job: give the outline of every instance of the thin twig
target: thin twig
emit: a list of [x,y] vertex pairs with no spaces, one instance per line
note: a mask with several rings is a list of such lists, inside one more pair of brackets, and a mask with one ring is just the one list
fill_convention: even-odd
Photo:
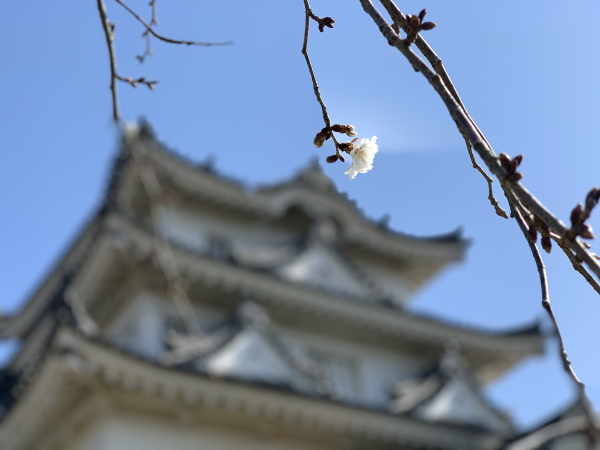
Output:
[[233,41],[210,43],[212,42],[201,42],[193,41],[177,40],[165,37],[155,32],[151,25],[147,23],[133,10],[121,0],[114,0],[124,8],[142,24],[153,36],[162,41],[173,44],[177,44],[201,46],[218,46],[231,45]]
[[528,227],[516,206],[509,200],[512,214],[516,220],[530,248],[531,252],[536,264],[540,280],[542,297],[542,305],[548,314],[552,322],[559,344],[559,355],[565,371],[570,377],[578,389],[579,396],[586,416],[591,436],[595,439],[599,436],[599,431],[596,425],[593,409],[586,391],[585,385],[578,377],[574,370],[571,362],[568,357],[562,334],[557,320],[552,308],[550,300],[546,269],[539,250],[534,242],[529,238]]
[[[141,55],[136,55],[136,59],[142,64],[148,56],[152,56],[153,54],[151,43],[152,34],[146,29],[142,35],[145,39],[146,43],[146,47],[144,51]],[[149,23],[149,27],[154,27],[152,26],[158,25],[157,13],[156,8],[156,0],[152,0],[148,3],[151,8],[151,19]]]
[[476,161],[473,153],[471,143],[465,138],[465,142],[468,152],[473,168],[479,171],[486,181],[488,185],[488,199],[494,208],[497,215],[504,218],[508,219],[508,216],[506,212],[499,204],[493,193],[493,188],[492,186],[493,180],[481,167]]
[[151,17],[150,26],[158,25],[157,12],[156,4],[156,0],[151,0],[149,4],[151,7]]
[[331,123],[326,106],[322,98],[318,84],[307,49],[310,24],[310,19],[314,19],[317,23],[321,23],[321,19],[313,13],[307,0],[304,0],[306,17],[305,22],[304,38],[303,42],[302,53],[304,56],[310,73],[313,86],[314,93],[320,106],[321,106],[323,117],[327,130],[329,130],[330,136],[333,140],[335,145],[336,155],[343,161],[344,159],[339,150],[339,143],[334,133],[331,128]]
[[600,293],[600,285],[586,269],[572,252],[569,248],[568,248],[559,240],[557,240],[558,245],[564,252],[571,262],[574,269],[580,273],[588,282],[599,295]]
[[110,23],[107,17],[106,8],[104,0],[97,0],[97,5],[105,36],[109,54],[111,75],[111,79],[110,88],[112,97],[113,115],[114,121],[118,123],[121,120],[118,105],[117,78],[117,66],[114,45],[114,31],[113,33],[114,24]]
[[[479,129],[474,125],[472,120],[451,93],[438,74],[411,50],[410,46],[404,42],[376,9],[370,0],[360,0],[364,10],[373,20],[390,45],[396,47],[407,59],[415,71],[420,72],[428,81],[437,92],[460,131],[465,133],[472,145],[492,173],[500,182],[503,189],[512,191],[527,210],[537,217],[548,226],[552,233],[560,239],[564,239],[568,235],[569,229],[540,202],[521,184],[506,177],[507,173]],[[583,261],[596,276],[600,278],[600,265],[591,253],[576,239],[571,240],[564,240],[565,245],[574,251],[577,257]]]
[[145,77],[141,77],[137,79],[133,79],[130,77],[125,77],[118,75],[116,75],[116,79],[120,81],[125,82],[129,84],[133,87],[137,87],[138,84],[142,84],[146,85],[149,89],[153,90],[155,89],[154,85],[158,83],[158,80],[150,81],[145,79]]

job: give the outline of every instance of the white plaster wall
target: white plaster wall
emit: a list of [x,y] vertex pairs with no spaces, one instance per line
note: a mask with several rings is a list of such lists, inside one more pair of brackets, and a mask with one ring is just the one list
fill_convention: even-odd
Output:
[[[165,350],[165,343],[164,339],[166,322],[169,320],[177,323],[178,317],[175,307],[169,299],[150,292],[142,291],[137,294],[127,307],[105,332],[108,340],[118,347],[152,360],[157,359]],[[199,322],[202,328],[207,329],[225,320],[226,316],[223,312],[195,304],[195,311]]]
[[[345,390],[343,400],[349,402],[372,407],[386,407],[390,399],[390,389],[396,381],[416,376],[429,367],[434,361],[421,360],[399,353],[383,350],[360,344],[360,336],[353,342],[278,327],[276,331],[280,335],[282,340],[297,357],[305,357],[315,353],[318,354],[331,355],[334,362],[337,357],[340,361],[341,371],[348,361],[354,361],[355,376],[357,387],[352,393]],[[342,380],[342,384],[349,385]]]
[[[230,240],[231,244],[245,253],[249,251],[264,252],[271,246],[270,252],[276,252],[299,237],[282,228],[256,222],[246,222],[199,209],[177,206],[167,206],[167,213],[163,219],[162,231],[170,240],[197,251],[208,251],[210,238],[222,238]],[[411,295],[410,282],[399,266],[373,259],[354,261],[383,291],[399,304],[405,304]],[[349,292],[360,295],[365,295],[364,289],[359,281],[338,272],[337,267],[332,267],[330,271],[326,268],[315,275],[314,271],[308,270],[315,277],[310,284],[321,286],[329,282],[331,287],[341,292]],[[324,258],[330,263],[331,258],[321,254],[316,258],[311,254],[304,254],[302,262],[289,269],[287,275],[295,281],[305,281],[306,269],[319,265]]]
[[[356,336],[355,342],[323,336],[276,326],[275,332],[297,360],[314,359],[324,362],[325,373],[338,388],[341,400],[372,407],[386,407],[390,399],[390,389],[394,382],[414,376],[429,367],[432,361],[420,360],[400,353],[382,350],[366,345],[360,344],[360,335]],[[151,360],[158,360],[166,350],[164,339],[166,320],[178,322],[175,308],[169,300],[149,292],[140,292],[109,328],[106,332],[107,337],[114,345]],[[224,321],[227,317],[224,312],[196,305],[196,312],[202,328],[206,329]],[[281,375],[281,368],[277,366],[270,367],[264,366],[263,371],[272,371],[276,375]],[[240,365],[236,363],[236,372],[245,370]]]
[[380,290],[389,296],[394,303],[400,306],[407,303],[411,296],[410,280],[407,279],[401,268],[388,265],[378,264],[373,262],[357,261],[356,263],[374,283],[376,283]]
[[[589,450],[590,447],[588,438],[584,435],[579,433],[577,434],[573,434],[561,437],[554,440],[548,445],[548,450]],[[596,449],[600,448],[600,446],[597,446]]]
[[294,235],[283,229],[253,222],[249,223],[242,220],[237,221],[227,217],[221,217],[215,214],[205,211],[173,206],[167,206],[167,213],[163,219],[162,232],[171,240],[198,251],[207,251],[209,239],[215,237],[228,238],[234,241],[239,241],[241,245],[253,245],[266,244],[281,245],[293,239]]
[[75,445],[69,450],[324,450],[332,448],[309,441],[304,442],[296,440],[271,438],[254,434],[236,432],[233,428],[223,429],[200,424],[186,426],[149,417],[138,416],[122,413],[106,418],[89,428]]
[[317,246],[307,250],[296,259],[278,269],[278,273],[283,277],[293,282],[300,283],[304,283],[310,286],[323,288],[338,293],[368,298],[374,296],[366,286],[363,280],[356,276],[346,264],[330,250],[324,247]]
[[461,424],[469,424],[475,426],[479,426],[505,436],[510,436],[513,430],[500,418],[489,409],[476,394],[473,390],[473,387],[469,385],[468,381],[460,378],[455,378],[443,387],[441,391],[432,399],[417,407],[415,413],[417,417],[430,422],[445,422]]

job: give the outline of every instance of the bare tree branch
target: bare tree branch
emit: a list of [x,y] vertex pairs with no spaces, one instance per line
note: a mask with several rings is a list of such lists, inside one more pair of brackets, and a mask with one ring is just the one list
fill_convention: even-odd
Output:
[[[521,211],[526,215],[528,221],[534,224],[538,223],[543,236],[542,244],[548,253],[551,249],[550,238],[558,242],[564,249],[576,268],[582,260],[596,276],[600,276],[600,266],[590,251],[577,239],[578,235],[588,238],[594,237],[591,229],[584,224],[600,196],[600,190],[594,187],[587,196],[585,211],[579,204],[573,211],[571,215],[572,228],[568,228],[529,192],[518,180],[523,176],[515,171],[522,159],[522,155],[511,160],[507,155],[501,154],[498,158],[482,133],[468,114],[448,76],[441,66],[441,61],[429,48],[420,36],[415,37],[424,54],[429,54],[429,59],[433,67],[439,68],[435,71],[431,68],[410,49],[410,39],[402,40],[399,35],[400,26],[406,29],[406,20],[397,7],[389,0],[381,0],[396,23],[396,30],[389,25],[369,0],[360,0],[364,10],[374,21],[390,45],[396,47],[407,59],[415,71],[422,73],[441,98],[462,135],[473,147],[499,181],[508,199],[512,214],[516,219],[529,245],[539,273],[542,293],[542,304],[553,324],[559,341],[560,355],[563,367],[578,388],[580,400],[584,408],[589,432],[594,442],[599,438],[599,431],[595,422],[593,410],[587,396],[585,386],[577,376],[568,357],[558,323],[551,306],[548,289],[546,270],[533,237],[537,238],[537,231],[525,223]],[[596,289],[597,283],[592,281],[587,271],[580,267],[583,276]],[[532,230],[536,233],[532,237]]]
[[[114,0],[124,8],[142,24],[146,29],[150,33],[155,37],[160,40],[169,43],[173,44],[177,44],[201,46],[219,46],[230,45],[234,42],[230,41],[224,42],[202,42],[181,40],[177,40],[166,37],[159,34],[147,23],[132,9],[121,0]],[[155,11],[153,8],[153,20],[151,23],[154,21],[155,15]],[[154,8],[154,2],[152,2],[153,6]]]
[[[124,132],[125,140],[132,156],[132,163],[139,176],[143,187],[148,199],[153,233],[153,250],[167,283],[167,296],[171,298],[182,321],[184,327],[190,338],[185,341],[188,349],[198,346],[197,351],[205,344],[206,337],[201,332],[197,318],[187,292],[187,280],[183,277],[168,240],[162,237],[158,231],[166,214],[166,208],[164,204],[164,193],[156,172],[150,161],[148,153],[144,145],[137,137],[133,137],[131,132]],[[104,0],[97,0],[97,5],[105,36],[109,54],[111,77],[111,88],[114,121],[120,124],[121,120],[118,104],[117,82],[121,81],[130,84],[133,88],[142,84],[153,90],[157,81],[148,80],[144,77],[137,78],[125,77],[118,74],[115,48],[114,43],[114,31],[115,25],[108,20]],[[209,43],[190,41],[183,41],[167,38],[155,32],[151,27],[158,24],[156,13],[156,0],[151,0],[152,18],[149,25],[121,0],[115,0],[145,26],[147,40],[150,34],[163,41],[174,44],[194,45],[203,46],[227,45],[232,42],[220,43]],[[139,58],[141,62],[146,55],[151,53],[149,39],[147,45],[146,53]]]
[[[419,33],[416,37],[415,44],[441,78],[443,83],[449,91],[456,102],[460,105],[475,127],[478,127],[472,120],[465,107],[457,91],[443,65],[441,60],[422,37]],[[506,211],[501,207],[493,194],[492,179],[480,166],[475,159],[472,150],[472,145],[462,129],[461,134],[463,137],[474,169],[478,170],[484,178],[488,184],[488,199],[494,208],[497,215],[504,218],[508,218]],[[391,17],[398,32],[401,27],[408,34],[410,30],[408,22],[404,16],[391,0],[380,0],[383,5]],[[485,140],[485,136],[480,132],[481,137]]]
[[[478,128],[462,106],[454,97],[439,75],[411,50],[409,43],[404,42],[376,9],[370,0],[360,0],[364,10],[373,20],[390,45],[396,47],[407,59],[415,71],[420,72],[428,81],[436,91],[444,103],[460,132],[465,134],[476,151],[492,173],[500,182],[504,191],[512,191],[526,209],[548,227],[550,231],[549,235],[556,240],[562,240],[563,244],[574,251],[575,255],[586,264],[591,272],[600,278],[600,265],[595,258],[579,240],[571,237],[570,229],[555,216],[518,181],[510,178],[508,173]],[[388,7],[399,17],[404,17],[394,4],[389,0]]]
[[529,228],[517,208],[509,199],[512,214],[516,220],[527,241],[536,264],[540,280],[542,297],[542,305],[548,314],[551,320],[558,340],[559,348],[559,355],[565,371],[570,377],[578,389],[578,394],[584,410],[586,421],[587,429],[594,440],[600,437],[600,431],[597,427],[593,409],[585,388],[585,384],[580,380],[575,372],[569,359],[559,325],[551,305],[547,277],[546,268],[544,264],[540,253],[536,245],[529,237]]

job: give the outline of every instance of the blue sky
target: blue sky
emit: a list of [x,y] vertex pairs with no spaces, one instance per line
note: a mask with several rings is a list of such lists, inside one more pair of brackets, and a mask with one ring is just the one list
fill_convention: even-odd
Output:
[[[417,235],[440,234],[461,226],[472,243],[465,262],[446,271],[416,297],[413,307],[456,321],[499,330],[543,318],[537,275],[529,250],[514,222],[497,217],[488,202],[486,182],[471,167],[464,145],[440,100],[420,75],[412,71],[396,49],[389,47],[357,1],[313,0],[314,13],[336,19],[335,29],[311,33],[309,51],[333,122],[354,124],[362,137],[378,136],[379,151],[372,171],[351,181],[343,173],[347,165],[337,162],[324,169],[371,218],[390,214],[393,228]],[[117,51],[120,74],[159,80],[156,91],[119,85],[123,117],[132,121],[145,115],[165,144],[197,162],[214,155],[218,171],[253,184],[287,178],[316,155],[322,159],[333,151],[329,144],[317,151],[311,141],[323,124],[301,51],[304,21],[302,1],[220,2],[194,1],[158,2],[159,32],[175,38],[215,41],[234,40],[230,47],[199,48],[153,43],[155,54],[142,65],[133,57],[143,51],[142,28],[116,3],[106,0],[110,19],[117,23]],[[35,6],[5,1],[1,17],[0,125],[2,220],[0,239],[0,309],[8,313],[19,308],[98,206],[116,147],[117,133],[111,122],[108,57],[95,3],[91,1],[36,2]],[[523,155],[523,183],[566,222],[570,211],[599,180],[598,90],[598,38],[592,25],[600,16],[600,3],[591,1],[555,2],[505,0],[501,2],[398,1],[403,12],[416,13],[425,6],[438,27],[424,35],[443,60],[468,109],[496,151]],[[575,369],[588,386],[595,405],[600,405],[599,329],[600,299],[558,251],[546,256],[552,299]],[[521,425],[535,423],[568,402],[573,392],[558,362],[555,342],[550,343],[545,357],[531,359],[489,388],[493,401],[510,411]],[[148,17],[147,0],[128,3]],[[595,216],[590,223],[600,229]]]

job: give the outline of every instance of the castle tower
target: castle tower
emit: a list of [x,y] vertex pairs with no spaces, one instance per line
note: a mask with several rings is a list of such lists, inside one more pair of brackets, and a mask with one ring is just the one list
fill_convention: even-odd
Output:
[[0,376],[0,449],[5,450],[113,450],[378,449],[495,449],[516,435],[509,418],[484,399],[480,389],[529,355],[542,353],[543,338],[536,326],[505,334],[466,327],[409,312],[406,306],[416,291],[440,271],[463,258],[467,244],[457,232],[435,237],[416,237],[400,233],[365,217],[314,163],[287,182],[254,190],[218,175],[207,165],[193,165],[158,144],[147,124],[127,129],[102,206],[19,313],[0,319],[0,338],[20,337],[21,347]]

